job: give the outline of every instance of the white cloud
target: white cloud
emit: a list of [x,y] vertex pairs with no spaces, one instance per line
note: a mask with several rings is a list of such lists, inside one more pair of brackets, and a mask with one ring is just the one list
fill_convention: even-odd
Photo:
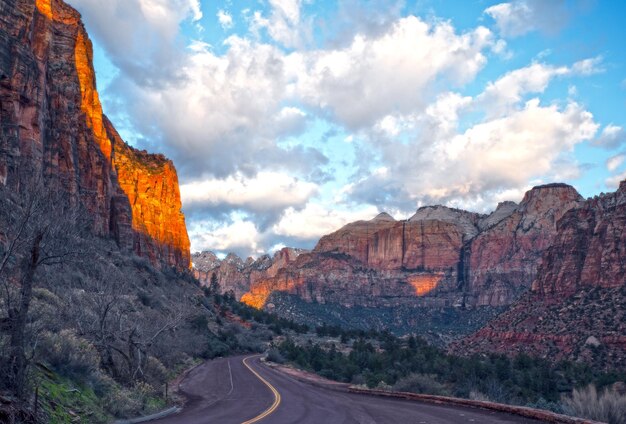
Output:
[[489,116],[502,116],[511,112],[511,108],[518,104],[522,99],[523,95],[529,93],[541,93],[545,90],[552,78],[570,73],[570,70],[566,66],[556,67],[539,63],[534,63],[526,67],[508,72],[497,80],[488,84],[485,90],[477,99],[488,112]]
[[318,204],[310,203],[304,209],[298,210],[291,208],[287,209],[284,216],[273,228],[273,233],[298,239],[317,239],[326,234],[335,231],[350,222],[367,219],[368,220],[376,216],[378,210],[372,206],[361,208],[355,211],[343,211],[332,209],[328,209]]
[[287,62],[290,74],[298,76],[295,94],[302,98],[309,106],[330,112],[341,124],[357,129],[370,126],[386,116],[396,113],[406,114],[420,110],[437,91],[438,84],[450,84],[458,86],[472,80],[487,61],[482,51],[494,44],[491,32],[482,26],[459,36],[449,22],[439,22],[431,25],[414,16],[410,16],[398,20],[386,33],[376,36],[357,35],[346,48],[322,50],[292,55]]
[[194,225],[190,225],[189,230],[192,251],[203,251],[208,250],[226,252],[236,252],[241,255],[262,253],[259,244],[261,237],[254,223],[250,221],[239,219],[228,225],[224,226],[217,226],[210,222],[198,222]]
[[[347,188],[347,196],[356,203],[391,205],[406,209],[418,204],[447,203],[451,205],[488,209],[493,207],[501,198],[500,194],[508,190],[518,192],[531,181],[539,179],[551,180],[557,178],[577,176],[577,166],[570,156],[575,145],[594,137],[598,127],[591,114],[572,101],[563,109],[555,105],[543,106],[537,99],[533,99],[520,108],[503,117],[490,119],[476,124],[461,133],[457,132],[455,119],[431,120],[433,127],[428,131],[418,133],[416,141],[409,144],[391,142],[380,148],[386,173],[371,173]],[[444,125],[445,131],[437,126]]]
[[150,84],[159,79],[171,80],[185,57],[180,51],[177,39],[181,23],[187,20],[197,22],[203,17],[199,0],[68,0],[71,4],[79,10],[84,18],[91,34],[104,46],[113,63],[121,69],[126,76],[141,84]]
[[612,156],[608,160],[607,158],[606,164],[607,170],[612,172],[619,168],[624,162],[626,159],[626,154],[620,154]]
[[261,12],[256,11],[253,16],[251,28],[253,32],[257,32],[262,29],[266,29],[270,37],[278,43],[287,48],[302,47],[305,42],[311,37],[311,20],[302,20],[300,11],[302,4],[302,0],[269,0],[271,11],[269,17],[263,16]]
[[613,189],[617,189],[619,186],[621,181],[622,181],[626,180],[626,171],[623,172],[610,177],[605,180],[605,183],[607,187]]
[[604,72],[606,70],[602,67],[602,63],[603,59],[601,55],[593,58],[589,58],[576,62],[572,67],[572,71],[576,74],[586,76]]
[[626,143],[626,131],[622,127],[611,124],[604,127],[602,132],[598,138],[592,141],[592,145],[603,148],[608,149],[613,149],[618,147]]
[[251,178],[247,178],[240,174],[232,175],[224,179],[209,179],[190,183],[182,184],[180,188],[183,203],[186,208],[202,206],[226,206],[256,211],[264,211],[278,209],[282,209],[293,206],[303,206],[312,196],[318,192],[318,186],[313,183],[299,180],[288,175],[274,172],[262,172]]
[[232,15],[228,13],[228,12],[221,9],[217,11],[217,17],[220,24],[223,29],[225,30],[229,29],[233,27],[233,20]]
[[513,37],[520,36],[535,30],[539,30],[551,34],[558,32],[564,27],[570,17],[570,13],[563,0],[515,0],[514,1],[497,4],[486,9],[485,13],[494,19],[497,27],[502,35],[508,37]]

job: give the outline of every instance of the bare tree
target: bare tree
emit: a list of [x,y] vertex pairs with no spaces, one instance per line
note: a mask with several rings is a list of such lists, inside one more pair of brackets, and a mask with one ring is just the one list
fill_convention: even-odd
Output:
[[0,242],[2,246],[0,264],[0,287],[2,294],[0,310],[5,314],[0,319],[0,328],[8,334],[8,347],[3,359],[2,380],[13,393],[20,399],[25,396],[25,380],[28,363],[25,352],[28,315],[38,272],[42,267],[62,264],[78,253],[76,246],[80,228],[78,208],[71,206],[69,201],[59,191],[53,190],[45,186],[42,179],[34,177],[17,192],[12,192],[4,186],[0,186]]

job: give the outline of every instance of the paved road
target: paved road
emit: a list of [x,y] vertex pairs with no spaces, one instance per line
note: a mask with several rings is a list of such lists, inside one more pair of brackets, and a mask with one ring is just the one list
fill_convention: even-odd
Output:
[[525,423],[530,424],[536,421],[505,414],[470,408],[449,407],[399,399],[381,398],[371,396],[339,392],[304,383],[262,364],[257,356],[250,357],[240,356],[209,361],[191,371],[179,387],[190,398],[184,409],[179,413],[150,423],[159,424],[251,424],[255,423],[268,424],[400,424],[444,424],[479,423],[483,424]]

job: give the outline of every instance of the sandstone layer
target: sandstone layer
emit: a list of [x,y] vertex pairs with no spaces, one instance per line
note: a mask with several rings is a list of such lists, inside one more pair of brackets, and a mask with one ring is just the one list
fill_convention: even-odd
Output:
[[84,206],[92,219],[93,232],[101,236],[114,237],[122,249],[132,249],[139,255],[147,257],[157,266],[171,266],[181,270],[190,268],[189,241],[182,213],[176,172],[172,163],[160,155],[152,155],[137,150],[124,143],[103,113],[96,87],[92,46],[78,13],[61,0],[6,0],[0,3],[0,176],[0,182],[17,191],[25,189],[26,181],[35,174],[42,176],[48,186],[66,193],[74,204]]

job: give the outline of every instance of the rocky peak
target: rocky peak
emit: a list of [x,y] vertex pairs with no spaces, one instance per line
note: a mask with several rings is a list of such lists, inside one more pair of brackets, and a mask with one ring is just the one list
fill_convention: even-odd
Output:
[[584,199],[576,190],[575,188],[567,184],[561,183],[554,183],[537,186],[526,192],[522,201],[520,202],[519,209],[527,214],[544,214],[552,209],[558,209],[563,213]]
[[213,252],[209,251],[205,251],[201,252],[193,253],[192,258],[193,268],[200,271],[209,271],[219,267],[221,262],[217,256]]
[[470,239],[477,235],[479,231],[478,225],[482,216],[476,213],[448,207],[441,205],[437,205],[433,206],[428,206],[420,207],[413,216],[409,218],[409,222],[423,221],[428,220],[436,220],[454,224],[463,230],[465,240]]
[[493,226],[500,222],[509,216],[518,209],[518,204],[514,202],[510,201],[505,201],[499,203],[495,211],[490,214],[484,218],[480,220],[478,225],[481,231]]
[[386,221],[390,221],[395,222],[395,219],[390,215],[386,212],[382,212],[372,219],[373,222]]
[[232,265],[238,269],[242,271],[245,267],[244,261],[237,255],[236,254],[231,252],[227,254],[227,255],[222,262],[226,264],[228,264]]

